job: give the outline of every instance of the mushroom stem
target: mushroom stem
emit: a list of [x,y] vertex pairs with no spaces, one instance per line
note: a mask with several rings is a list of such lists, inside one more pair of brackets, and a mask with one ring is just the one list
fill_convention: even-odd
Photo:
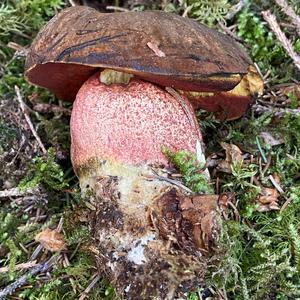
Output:
[[89,222],[95,243],[100,254],[97,258],[99,270],[104,272],[115,285],[119,294],[127,299],[172,299],[179,284],[183,282],[189,282],[189,287],[201,284],[208,260],[212,256],[219,229],[216,197],[207,198],[188,194],[186,190],[170,181],[161,180],[161,176],[166,177],[165,169],[169,167],[168,161],[161,152],[161,147],[165,146],[174,151],[185,149],[196,154],[196,145],[201,145],[201,136],[191,104],[183,97],[184,105],[165,91],[150,83],[134,79],[127,84],[112,84],[108,86],[99,81],[99,74],[95,74],[80,89],[75,100],[71,120],[71,132],[72,144],[71,153],[73,166],[79,178],[82,191],[94,208],[89,214]]

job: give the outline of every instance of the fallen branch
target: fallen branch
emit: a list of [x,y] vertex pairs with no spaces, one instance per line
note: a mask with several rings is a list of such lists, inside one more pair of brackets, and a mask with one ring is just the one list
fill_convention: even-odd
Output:
[[274,33],[279,41],[282,45],[288,54],[292,59],[297,67],[300,71],[300,56],[294,51],[291,43],[280,28],[279,24],[277,23],[276,18],[269,10],[262,12],[262,15],[265,20],[268,24],[271,29]]
[[47,153],[46,149],[43,144],[34,127],[27,112],[25,107],[25,103],[23,102],[19,87],[17,86],[15,86],[15,90],[17,97],[17,99],[20,105],[20,107],[24,115],[26,121],[33,135],[37,141],[39,146],[45,156]]
[[291,21],[296,28],[298,34],[300,37],[300,18],[295,12],[292,7],[289,6],[286,0],[275,0],[276,4],[281,7],[282,11],[291,19]]
[[259,113],[269,113],[275,115],[273,116],[281,117],[288,113],[292,115],[299,115],[300,113],[300,109],[281,108],[271,106],[265,106],[258,104],[254,104],[251,109],[256,112]]

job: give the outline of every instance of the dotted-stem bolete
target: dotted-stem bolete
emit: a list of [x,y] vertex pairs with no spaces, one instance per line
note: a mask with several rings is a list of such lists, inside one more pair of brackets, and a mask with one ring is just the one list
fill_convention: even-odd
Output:
[[235,118],[241,116],[250,102],[251,94],[260,91],[261,81],[248,57],[234,41],[224,35],[188,19],[171,14],[155,11],[102,14],[88,7],[74,7],[63,10],[42,29],[33,43],[27,57],[25,75],[29,81],[48,89],[64,100],[74,101],[71,119],[71,160],[91,212],[85,217],[90,226],[96,247],[91,247],[96,254],[99,270],[111,279],[119,294],[128,299],[173,299],[175,291],[192,288],[202,283],[207,265],[216,255],[220,221],[218,211],[218,195],[193,195],[181,184],[167,177],[170,170],[168,160],[161,152],[162,145],[173,151],[188,150],[202,160],[202,139],[192,105],[223,114],[223,118]]

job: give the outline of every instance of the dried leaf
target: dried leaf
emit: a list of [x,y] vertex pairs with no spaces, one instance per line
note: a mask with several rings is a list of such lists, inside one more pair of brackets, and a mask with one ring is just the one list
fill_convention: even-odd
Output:
[[266,145],[267,144],[271,146],[271,147],[274,146],[282,144],[284,142],[283,139],[277,139],[272,135],[268,132],[261,132],[260,135],[263,139]]
[[235,145],[222,142],[220,143],[223,149],[225,149],[226,153],[226,157],[225,160],[221,161],[218,166],[218,170],[226,173],[230,173],[233,171],[232,170],[231,166],[235,163],[243,163],[243,159],[241,150]]
[[41,243],[42,246],[48,250],[55,252],[63,250],[66,246],[65,242],[62,236],[58,231],[47,228],[39,233],[35,236],[35,240],[40,243]]
[[256,203],[257,201],[258,206],[257,210],[260,212],[263,212],[273,210],[279,210],[278,201],[279,194],[278,193],[276,189],[262,187],[261,193],[258,197]]
[[289,96],[290,94],[294,95],[297,99],[300,99],[300,85],[298,84],[291,84],[289,85],[282,88],[281,87],[281,91],[284,95]]

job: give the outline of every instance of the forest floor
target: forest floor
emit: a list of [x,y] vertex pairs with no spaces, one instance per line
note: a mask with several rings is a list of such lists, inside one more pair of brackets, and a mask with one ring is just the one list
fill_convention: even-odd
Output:
[[[206,274],[206,287],[186,293],[186,299],[193,300],[211,297],[217,299],[300,299],[300,83],[300,3],[296,0],[255,1],[199,0],[174,1],[170,0],[154,1],[81,1],[92,5],[97,2],[97,8],[102,11],[159,9],[190,17],[204,23],[233,37],[244,46],[262,75],[265,86],[264,94],[256,99],[245,115],[239,120],[222,122],[209,113],[202,111],[197,112],[206,147],[206,154],[215,194],[226,193],[231,195],[230,204],[223,227],[222,246],[224,250],[224,257],[219,267]],[[112,285],[97,274],[93,259],[86,249],[90,238],[87,226],[74,222],[73,217],[77,207],[82,204],[78,181],[72,169],[69,152],[70,148],[69,123],[72,104],[60,101],[43,89],[29,85],[24,78],[24,62],[28,48],[40,28],[58,11],[79,1],[47,0],[6,0],[0,4],[0,248],[0,299],[35,299],[44,300],[67,299],[117,299]],[[37,235],[42,233],[44,239],[49,240],[53,251],[46,250],[38,240]],[[268,16],[275,16],[275,27]],[[186,185],[194,179],[186,177]]]

